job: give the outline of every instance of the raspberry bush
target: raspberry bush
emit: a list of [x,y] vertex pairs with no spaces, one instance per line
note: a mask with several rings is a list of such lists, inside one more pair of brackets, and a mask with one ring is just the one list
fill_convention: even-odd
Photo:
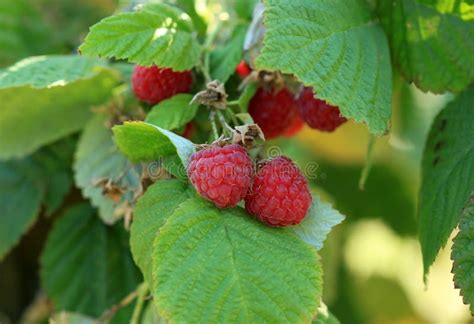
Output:
[[[358,229],[375,218],[401,239],[419,237],[423,267],[418,280],[426,279],[439,252],[458,228],[452,249],[454,284],[474,315],[474,268],[472,195],[474,191],[474,50],[473,7],[468,0],[451,1],[392,0],[388,1],[339,0],[145,1],[120,1],[120,6],[103,1],[97,4],[23,0],[16,2],[0,1],[0,49],[0,90],[0,287],[15,283],[8,267],[21,257],[33,255],[23,273],[39,272],[27,294],[29,307],[21,314],[2,309],[0,292],[0,320],[31,322],[93,321],[120,323],[322,323],[391,321],[379,314],[367,319],[368,302],[371,286],[359,287],[362,270],[371,269],[368,263],[356,270],[358,259],[366,260],[372,251],[350,254]],[[418,101],[436,102],[422,91],[448,95],[437,97],[440,112],[422,108]],[[365,164],[351,152],[360,144],[360,133],[368,144]],[[75,12],[65,23],[52,12]],[[430,321],[428,317],[393,318],[393,321]],[[395,295],[386,284],[383,297]],[[88,6],[103,10],[92,16]],[[34,252],[23,253],[32,243]]]

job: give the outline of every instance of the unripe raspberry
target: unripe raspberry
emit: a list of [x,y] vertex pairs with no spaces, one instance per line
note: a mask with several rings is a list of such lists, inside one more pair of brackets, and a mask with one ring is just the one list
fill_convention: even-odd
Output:
[[250,214],[255,216],[263,222],[271,226],[283,226],[294,225],[300,223],[306,215],[311,204],[311,194],[306,180],[304,176],[294,163],[288,157],[280,156],[267,163],[259,170],[254,178],[251,189],[245,199],[245,208]]
[[249,107],[248,111],[254,120],[260,127],[264,134],[266,139],[271,139],[283,135],[292,123],[297,112],[296,111],[295,102],[291,93],[285,88],[277,92],[271,90],[267,91],[262,88],[259,88],[249,103]]
[[241,78],[245,78],[246,77],[251,73],[251,69],[243,59],[237,66],[236,68],[236,72]]
[[300,94],[297,100],[297,105],[300,116],[311,128],[323,131],[330,132],[334,131],[339,126],[347,121],[347,119],[341,116],[339,109],[326,103],[325,101],[314,98],[314,94],[312,88],[308,87],[305,87]]
[[160,68],[156,66],[146,67],[136,65],[132,75],[132,87],[135,94],[139,99],[150,104],[156,104],[179,93],[185,93],[190,91],[192,83],[192,71],[176,72],[168,68]]
[[244,148],[236,144],[233,144],[222,147],[214,147],[196,152],[192,156],[188,168],[188,175],[191,182],[202,197],[212,202],[219,208],[227,208],[236,206],[238,202],[242,200],[248,191],[251,182],[252,170],[252,162]]

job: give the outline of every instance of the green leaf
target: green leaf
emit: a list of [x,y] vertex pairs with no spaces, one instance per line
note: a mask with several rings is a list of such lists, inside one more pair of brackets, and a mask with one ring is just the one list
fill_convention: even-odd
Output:
[[171,68],[176,71],[189,70],[199,62],[201,49],[196,39],[192,22],[189,16],[177,8],[163,4],[148,4],[133,12],[121,13],[104,19],[92,27],[84,42],[79,49],[84,55],[121,59],[125,59],[130,62],[146,66],[154,65]]
[[239,24],[234,29],[230,37],[225,44],[218,47],[211,53],[210,60],[210,67],[212,79],[216,79],[225,84],[231,75],[235,72],[235,68],[242,59],[243,53],[243,44],[247,29],[246,25]]
[[181,164],[186,167],[190,157],[195,151],[194,144],[188,140],[171,132],[156,126],[143,122],[126,122],[122,125],[116,126],[112,129],[114,133],[116,143],[120,150],[132,161],[150,161],[157,160],[164,157],[176,155],[180,158]]
[[[97,115],[86,125],[78,146],[74,166],[76,185],[82,189],[83,196],[91,199],[91,204],[98,208],[99,215],[104,222],[109,224],[113,223],[124,215],[119,209],[126,206],[130,206],[136,195],[142,192],[141,179],[141,168],[132,164],[117,149],[112,139],[113,133],[106,125],[106,116]],[[104,192],[104,187],[107,182],[121,191],[119,196],[111,196]],[[102,181],[102,185],[98,184]]]
[[41,204],[44,203],[46,208],[46,214],[51,214],[59,208],[70,188],[71,184],[70,160],[72,155],[74,144],[70,139],[66,139],[44,148],[32,155],[19,160],[0,162],[0,218],[0,238],[0,260],[3,258],[35,221],[40,211]]
[[[458,92],[467,87],[474,79],[474,58],[472,54],[474,50],[474,21],[468,13],[468,4],[463,1],[457,1],[455,6],[451,0],[424,1],[414,0],[396,0],[392,1],[378,1],[378,11],[382,24],[388,35],[393,60],[408,81],[413,82],[422,90],[438,93],[449,91]],[[466,9],[466,15],[462,15],[461,9]]]
[[132,254],[134,259],[150,286],[152,281],[151,270],[152,248],[152,243],[158,233],[160,228],[180,204],[191,197],[192,192],[188,184],[177,180],[161,180],[149,187],[143,196],[139,200],[134,211],[134,216],[130,232],[130,241]]
[[0,162],[0,221],[2,225],[0,227],[0,261],[12,247],[17,244],[20,238],[35,221],[38,214],[42,199],[45,193],[45,187],[37,180],[30,160],[18,161]]
[[72,178],[71,165],[73,160],[73,156],[76,146],[76,139],[73,137],[67,137],[50,145],[46,146],[26,159],[30,159],[39,169],[38,175],[36,177],[42,181],[46,191],[43,202],[46,208],[46,215],[51,215],[60,208],[66,196],[69,192],[73,183]]
[[471,196],[462,213],[459,225],[459,232],[456,236],[452,247],[451,258],[453,261],[453,266],[452,271],[454,275],[454,279],[455,287],[461,290],[461,294],[463,297],[464,303],[470,305],[470,310],[473,315],[474,313],[474,282],[473,278],[474,274],[474,195]]
[[321,296],[322,288],[321,267],[318,256],[315,251],[287,230],[267,227],[248,216],[241,208],[220,210],[200,198],[194,198],[182,203],[161,229],[155,241],[153,249],[153,281],[152,292],[161,316],[173,322],[188,322],[193,321],[206,323],[223,322],[269,322],[273,323],[300,322],[309,322],[314,316]]
[[[0,112],[0,159],[7,159],[24,156],[44,145],[52,142],[81,129],[91,116],[90,107],[104,102],[110,97],[112,88],[117,84],[116,74],[108,69],[93,67],[88,59],[77,57],[55,57],[43,59],[44,66],[39,62],[40,58],[23,60],[12,68],[5,71],[0,75],[0,101],[4,103]],[[77,64],[83,70],[73,67]]]
[[41,259],[41,276],[42,284],[48,295],[53,301],[56,309],[82,313],[90,316],[97,317],[102,314],[104,310],[117,303],[134,289],[140,281],[140,276],[128,250],[128,238],[123,228],[119,225],[112,227],[104,225],[91,207],[86,204],[80,204],[69,209],[62,218],[57,221],[49,235]]
[[333,227],[341,223],[345,217],[341,214],[328,203],[322,202],[319,196],[313,195],[312,205],[303,221],[298,225],[290,227],[302,240],[319,250],[323,247],[323,244],[327,236]]
[[105,62],[97,59],[88,58],[72,55],[54,55],[52,56],[40,56],[32,57],[22,60],[5,70],[0,76],[0,89],[15,87],[29,86],[37,89],[46,88],[50,88],[58,86],[64,86],[75,81],[93,78],[105,68]]
[[463,205],[474,188],[474,127],[474,88],[470,88],[461,94],[438,114],[433,124],[426,143],[422,163],[422,183],[419,198],[418,216],[419,220],[419,235],[423,256],[424,272],[427,273],[438,252],[445,244],[450,234],[458,222]]
[[238,100],[239,108],[240,106],[241,111],[246,113],[248,110],[248,106],[250,101],[253,97],[255,94],[257,90],[257,86],[255,83],[251,83],[246,86],[243,91]]
[[302,0],[288,1],[284,0],[265,0],[265,25],[266,29],[263,48],[256,61],[257,69],[279,70],[284,73],[293,74],[307,86],[312,86],[318,97],[338,107],[345,117],[352,118],[357,122],[365,122],[372,133],[380,135],[387,130],[391,109],[391,92],[392,86],[391,69],[387,39],[382,29],[374,23],[368,6],[364,0],[351,1],[339,0],[310,1]]
[[193,119],[197,112],[199,105],[194,103],[189,104],[193,97],[191,94],[179,94],[165,100],[154,106],[145,119],[146,122],[165,129],[172,130],[177,129],[185,125]]

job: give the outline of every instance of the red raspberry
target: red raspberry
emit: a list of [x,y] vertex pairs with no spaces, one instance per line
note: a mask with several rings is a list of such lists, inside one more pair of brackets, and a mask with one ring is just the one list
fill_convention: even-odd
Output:
[[196,152],[192,155],[190,163],[188,167],[188,175],[193,185],[202,197],[214,203],[217,207],[222,208],[234,207],[240,201],[244,198],[250,186],[252,173],[252,162],[244,148],[236,144],[219,147],[214,147]]
[[247,76],[251,73],[251,69],[250,68],[244,60],[243,60],[237,65],[236,69],[236,73],[242,78],[244,78]]
[[132,75],[132,85],[135,95],[141,100],[150,104],[156,104],[179,93],[185,93],[190,91],[192,83],[192,71],[176,72],[168,68],[160,68],[156,66],[146,67],[136,65]]
[[296,135],[297,133],[301,131],[304,126],[304,121],[300,118],[298,114],[296,114],[291,124],[284,133],[283,135],[286,137],[292,137]]
[[188,122],[185,126],[181,136],[188,139],[192,139],[191,138],[194,132],[194,128],[195,128],[192,122]]
[[300,223],[306,215],[311,204],[311,196],[306,179],[294,163],[287,157],[281,156],[272,160],[266,164],[259,170],[254,178],[252,187],[245,199],[245,207],[248,212],[256,217],[263,222],[271,226],[283,226],[294,225]]
[[284,133],[290,126],[296,114],[295,102],[291,93],[285,88],[277,92],[269,91],[259,88],[250,102],[248,111],[254,120],[260,127],[265,135],[266,139],[271,139],[284,134]]
[[305,87],[300,94],[297,100],[297,105],[300,116],[311,128],[329,132],[333,131],[342,124],[348,120],[341,116],[339,109],[326,103],[325,101],[314,98],[314,94],[312,88],[308,87]]

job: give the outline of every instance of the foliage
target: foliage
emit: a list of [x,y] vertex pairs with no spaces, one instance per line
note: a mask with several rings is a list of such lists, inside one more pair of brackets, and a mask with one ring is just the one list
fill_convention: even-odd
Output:
[[425,273],[436,258],[437,253],[445,244],[451,232],[458,223],[462,208],[469,195],[474,187],[474,143],[472,139],[474,135],[474,109],[474,91],[471,87],[465,91],[455,100],[450,103],[436,118],[433,124],[425,146],[422,164],[422,183],[420,191],[419,210],[419,233],[422,250]]
[[454,240],[451,257],[454,263],[453,268],[455,286],[461,290],[465,303],[470,305],[471,313],[474,313],[474,284],[472,280],[472,269],[474,261],[474,252],[472,242],[474,239],[474,210],[473,197],[471,196],[462,213],[459,225],[459,232]]
[[[50,320],[131,322],[136,323],[177,322],[267,322],[338,323],[337,318],[360,318],[351,308],[343,315],[339,306],[348,300],[323,303],[323,290],[337,289],[343,298],[354,285],[340,254],[327,261],[327,252],[346,243],[346,229],[362,219],[379,218],[400,236],[414,236],[418,228],[425,274],[457,225],[459,229],[452,251],[454,282],[473,310],[472,207],[468,197],[474,191],[474,115],[473,6],[471,1],[423,0],[366,1],[362,0],[263,0],[263,5],[254,0],[198,2],[187,0],[129,1],[113,14],[95,23],[85,36],[83,28],[115,10],[114,1],[10,1],[0,0],[0,47],[10,49],[0,54],[0,260],[5,258],[35,223],[48,235],[40,257],[41,286],[53,306]],[[412,174],[403,173],[390,156],[381,162],[375,158],[363,192],[357,187],[363,164],[358,161],[335,161],[287,139],[270,142],[248,140],[258,133],[246,108],[259,87],[287,87],[296,97],[303,86],[312,86],[316,96],[339,108],[343,116],[364,126],[373,140],[389,133],[402,140],[409,139],[421,155],[427,121],[421,124],[410,82],[423,91],[451,94],[452,99],[433,121],[423,153],[417,224]],[[306,174],[313,193],[312,205],[303,223],[286,228],[265,227],[242,208],[219,209],[199,196],[187,179],[187,167],[192,154],[216,140],[241,142],[258,168],[275,148],[292,157]],[[138,102],[129,83],[134,64],[193,71],[193,86],[190,93],[179,93],[153,106]],[[255,71],[243,80],[234,71],[242,59]],[[336,242],[330,231],[344,220]],[[329,283],[331,276],[340,281],[338,289]],[[339,266],[321,274],[332,261]],[[393,101],[399,114],[391,119]],[[254,10],[256,3],[263,11],[263,16]],[[79,37],[84,41],[75,55]]]

